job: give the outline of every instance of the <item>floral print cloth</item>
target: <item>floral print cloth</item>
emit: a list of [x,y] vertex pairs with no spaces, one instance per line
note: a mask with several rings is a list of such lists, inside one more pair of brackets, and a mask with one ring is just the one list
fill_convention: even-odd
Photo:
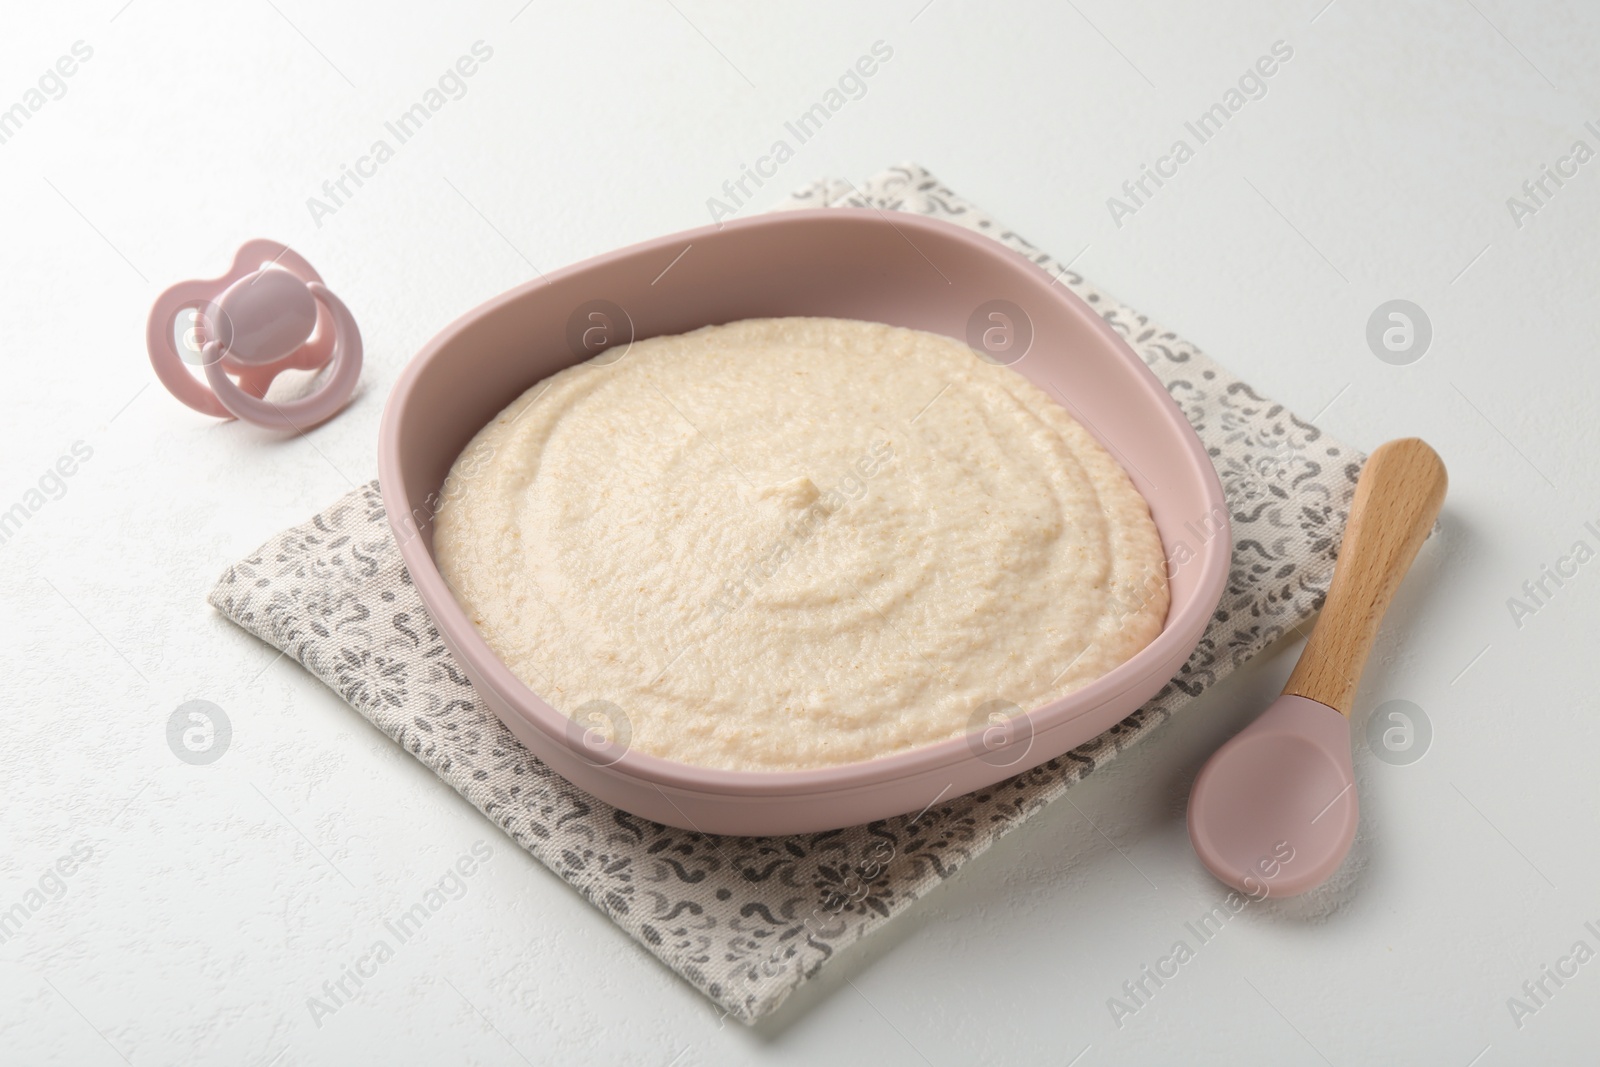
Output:
[[781,210],[842,205],[932,215],[980,231],[1029,258],[1096,309],[1146,361],[1194,426],[1221,474],[1233,522],[1233,569],[1216,615],[1188,663],[1152,700],[1101,736],[1028,772],[972,795],[942,798],[922,812],[840,830],[773,838],[718,838],[660,825],[613,808],[572,787],[524,748],[486,707],[447,652],[407,574],[387,525],[376,481],[352,492],[301,526],[281,533],[224,573],[208,598],[231,621],[291,655],[632,936],[732,1016],[748,1024],[769,1013],[843,948],[876,930],[1124,749],[1145,739],[1195,696],[1314,613],[1325,593],[1362,456],[1256,392],[1185,341],[1089,284],[952,192],[919,166],[903,164],[861,185],[829,180],[799,192]]

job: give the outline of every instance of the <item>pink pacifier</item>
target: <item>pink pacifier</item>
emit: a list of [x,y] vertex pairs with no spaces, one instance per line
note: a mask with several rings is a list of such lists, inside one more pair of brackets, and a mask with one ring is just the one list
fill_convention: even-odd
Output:
[[[334,416],[350,396],[359,377],[363,351],[359,329],[345,304],[323,285],[321,278],[306,260],[283,244],[258,238],[241,246],[227,275],[217,279],[184,281],[170,287],[157,298],[147,322],[147,345],[153,368],[168,391],[194,410],[220,418],[238,418],[266,427],[302,430]],[[310,395],[280,403],[263,399],[276,376],[286,370],[319,371],[327,367],[323,382]],[[205,383],[190,374],[187,365],[203,366]],[[181,316],[190,316],[181,344],[177,335]]]

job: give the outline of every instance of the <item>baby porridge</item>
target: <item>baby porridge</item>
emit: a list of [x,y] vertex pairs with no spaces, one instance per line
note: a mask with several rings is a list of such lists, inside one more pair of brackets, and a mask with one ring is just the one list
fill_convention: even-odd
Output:
[[479,432],[450,470],[434,532],[437,565],[489,645],[517,676],[564,715],[601,700],[623,712],[632,749],[704,767],[768,771],[821,767],[872,759],[968,732],[988,707],[1036,708],[1087,684],[1133,656],[1161,631],[1168,607],[1166,560],[1146,504],[1115,459],[1046,392],[945,336],[862,321],[816,318],[745,320],[635,343],[623,357],[576,365],[533,386]]

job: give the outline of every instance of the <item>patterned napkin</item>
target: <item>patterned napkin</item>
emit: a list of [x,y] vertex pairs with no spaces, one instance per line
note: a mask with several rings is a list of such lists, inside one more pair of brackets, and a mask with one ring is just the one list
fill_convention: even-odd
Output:
[[1189,663],[1150,702],[1092,742],[1004,783],[971,795],[943,798],[923,812],[830,832],[770,838],[718,838],[666,827],[612,808],[573,787],[528,752],[484,705],[446,651],[404,569],[385,519],[376,481],[345,496],[307,523],[280,534],[224,573],[208,599],[243,628],[293,656],[634,938],[734,1017],[748,1024],[771,1012],[840,950],[882,926],[1095,769],[1145,738],[1195,696],[1314,613],[1326,590],[1362,456],[1256,392],[1186,342],[1088,284],[913,165],[904,164],[865,183],[821,182],[796,194],[782,210],[844,205],[937,216],[984,233],[1031,259],[1098,310],[1150,365],[1194,426],[1221,474],[1233,520],[1233,570],[1219,609]]

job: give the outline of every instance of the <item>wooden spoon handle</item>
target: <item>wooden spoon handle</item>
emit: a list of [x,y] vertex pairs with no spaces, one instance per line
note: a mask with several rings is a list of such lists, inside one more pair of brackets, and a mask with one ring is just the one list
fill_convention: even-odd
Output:
[[1383,617],[1400,582],[1434,524],[1446,494],[1447,476],[1443,463],[1433,449],[1420,439],[1410,438],[1385,442],[1369,456],[1357,485],[1330,589],[1319,619],[1283,692],[1305,697],[1333,708],[1348,717],[1360,677]]

